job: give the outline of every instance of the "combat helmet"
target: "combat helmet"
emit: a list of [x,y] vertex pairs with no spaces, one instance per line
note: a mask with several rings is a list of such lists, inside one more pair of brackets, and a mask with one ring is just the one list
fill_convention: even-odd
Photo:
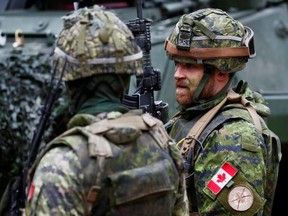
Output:
[[60,32],[56,41],[56,46],[53,57],[56,65],[56,75],[60,75],[65,64],[64,73],[62,79],[65,81],[69,81],[87,77],[98,74],[131,74],[139,75],[143,73],[142,66],[142,51],[136,43],[133,35],[129,29],[116,15],[111,12],[107,11],[102,7],[96,5],[89,8],[85,7],[72,12],[62,18],[64,21],[64,27]]
[[184,14],[178,22],[170,35],[165,41],[164,47],[169,58],[175,61],[196,64],[204,64],[204,74],[194,94],[192,99],[194,103],[200,103],[200,95],[203,90],[214,67],[219,69],[222,72],[231,74],[230,82],[216,95],[211,100],[214,98],[224,94],[230,85],[233,75],[238,71],[243,70],[249,58],[253,58],[256,55],[253,38],[254,34],[250,28],[242,25],[239,21],[235,20],[223,10],[214,8],[207,8],[198,10],[189,14]]
[[165,49],[169,57],[174,60],[182,62],[212,65],[220,70],[220,71],[230,73],[238,71],[244,68],[248,58],[253,58],[256,54],[253,40],[254,32],[248,27],[244,26],[238,21],[234,19],[224,11],[219,9],[208,8],[206,9],[202,9],[192,13],[183,15],[178,22],[170,35],[165,42]]

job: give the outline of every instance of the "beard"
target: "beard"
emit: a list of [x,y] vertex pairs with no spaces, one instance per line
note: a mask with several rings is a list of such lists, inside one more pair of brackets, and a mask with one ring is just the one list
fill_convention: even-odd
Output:
[[215,92],[215,83],[213,82],[209,79],[209,80],[206,84],[200,95],[199,99],[204,100],[208,100],[216,94],[218,92]]
[[[184,80],[182,81],[177,81],[176,84],[176,100],[178,104],[182,106],[189,107],[193,105],[194,104],[193,99],[193,97],[199,84],[199,82],[197,86],[193,87],[188,87],[191,85],[187,84]],[[208,100],[212,97],[213,97],[216,92],[215,91],[215,83],[211,80],[209,79],[204,88],[200,94],[198,100]]]

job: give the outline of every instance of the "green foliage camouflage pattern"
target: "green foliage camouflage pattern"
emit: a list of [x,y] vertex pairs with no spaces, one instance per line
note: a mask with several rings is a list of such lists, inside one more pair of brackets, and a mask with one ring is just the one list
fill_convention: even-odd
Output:
[[[101,120],[96,116],[78,114],[71,119],[73,128],[61,135],[48,145],[39,162],[32,181],[35,187],[33,198],[29,200],[26,215],[33,215],[33,211],[39,214],[64,214],[68,212],[74,215],[84,215],[92,206],[85,202],[84,196],[90,201],[88,192],[92,187],[96,188],[96,198],[92,208],[92,215],[126,214],[131,215],[188,215],[188,205],[185,190],[183,167],[183,160],[175,144],[168,136],[161,122],[148,114],[141,115],[128,113],[120,117],[108,112],[109,120],[105,118]],[[76,127],[78,119],[83,126],[83,119],[87,119],[88,126],[84,127]]]
[[[17,53],[11,53],[10,57],[3,59],[0,64],[0,71],[1,75],[0,84],[0,122],[1,120],[0,129],[0,195],[1,197],[8,182],[12,177],[20,174],[22,170],[24,162],[27,158],[29,145],[31,143],[33,135],[39,120],[44,103],[48,93],[48,88],[51,78],[51,57],[47,54],[40,53],[33,55],[25,55],[15,52]],[[55,106],[62,104],[63,98],[60,97]],[[55,116],[53,112],[51,116]]]

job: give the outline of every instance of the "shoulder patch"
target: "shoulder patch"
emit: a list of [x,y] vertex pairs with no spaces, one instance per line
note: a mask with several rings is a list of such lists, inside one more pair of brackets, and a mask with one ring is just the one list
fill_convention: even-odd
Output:
[[208,189],[213,192],[213,194],[217,195],[222,189],[235,175],[238,171],[238,170],[229,163],[225,161],[217,172],[208,183],[207,186]]
[[228,195],[227,200],[230,207],[235,210],[238,211],[242,212],[247,210],[252,206],[254,201],[254,197],[252,191],[247,187],[243,185],[235,185],[228,193]]

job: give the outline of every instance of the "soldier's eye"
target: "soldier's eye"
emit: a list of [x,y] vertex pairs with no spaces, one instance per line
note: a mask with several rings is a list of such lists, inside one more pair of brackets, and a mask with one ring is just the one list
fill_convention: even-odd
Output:
[[195,67],[195,64],[187,63],[186,62],[184,66],[186,67],[184,68],[191,69]]

